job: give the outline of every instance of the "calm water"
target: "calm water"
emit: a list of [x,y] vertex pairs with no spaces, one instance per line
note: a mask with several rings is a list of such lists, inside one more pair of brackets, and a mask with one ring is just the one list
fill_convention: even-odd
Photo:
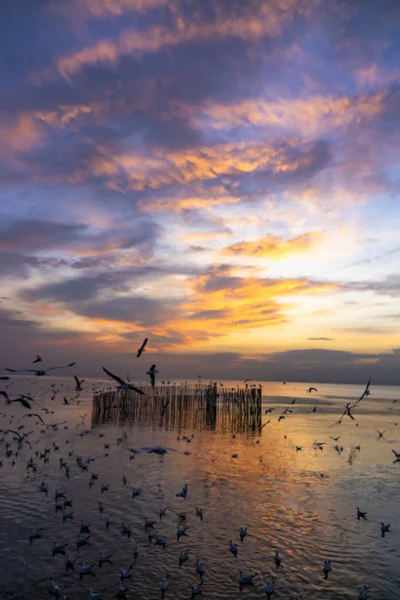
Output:
[[[250,430],[231,436],[238,424],[222,418],[212,425],[196,414],[171,417],[170,406],[162,420],[159,408],[150,406],[132,421],[114,420],[110,423],[96,424],[88,435],[78,435],[91,427],[91,385],[79,396],[80,404],[62,405],[62,395],[73,396],[73,379],[15,379],[7,393],[30,392],[40,405],[35,407],[47,424],[67,420],[68,428],[42,430],[34,418],[23,418],[21,431],[31,431],[32,450],[25,444],[17,457],[4,455],[6,440],[16,449],[10,433],[0,442],[0,456],[3,462],[0,474],[0,598],[48,598],[47,583],[51,575],[70,599],[89,598],[89,587],[103,592],[103,599],[115,597],[120,569],[132,563],[132,540],[139,541],[140,551],[131,580],[124,580],[129,589],[128,598],[147,600],[161,598],[159,583],[167,573],[171,576],[166,598],[190,599],[191,585],[200,582],[195,567],[197,557],[206,565],[201,599],[265,598],[265,575],[275,577],[275,599],[340,600],[357,599],[361,587],[366,583],[374,600],[398,600],[400,596],[400,524],[399,491],[400,463],[393,464],[392,447],[400,452],[400,388],[371,386],[371,395],[355,409],[356,423],[346,417],[341,426],[328,427],[338,418],[345,403],[358,398],[364,387],[343,385],[317,385],[318,393],[306,394],[307,384],[264,383],[262,423],[271,420],[260,432]],[[96,563],[100,550],[112,552],[113,565],[94,566],[95,578],[86,575],[81,582],[78,575],[79,562]],[[55,512],[54,489],[59,488],[73,503],[74,519],[63,524],[62,512]],[[172,452],[161,458],[154,454],[137,454],[129,461],[130,448],[158,445],[192,452],[188,455]],[[3,405],[0,427],[16,429],[26,408]],[[67,543],[70,558],[77,558],[76,571],[66,573],[63,555],[52,558],[52,542]],[[144,526],[145,517],[156,519],[155,531],[168,539],[166,548],[149,544]],[[81,518],[91,522],[91,542],[77,553],[76,541]],[[179,513],[186,513],[187,536],[177,542],[176,531]],[[252,585],[239,590],[239,570],[257,575]],[[95,458],[87,474],[77,467],[75,455]],[[43,538],[28,542],[30,527],[43,527]],[[53,446],[48,464],[35,457],[35,452]],[[190,548],[190,558],[180,570],[178,562],[179,550]],[[38,465],[37,475],[26,471],[26,462],[33,455]],[[325,581],[322,571],[324,558],[332,560],[332,571]],[[292,413],[278,423],[278,415],[296,398]],[[121,534],[121,521],[132,524],[131,540]],[[66,459],[70,467],[70,480],[59,467],[60,456]],[[358,521],[355,516],[357,506],[368,513],[368,521]],[[49,483],[48,498],[37,489],[44,477]],[[229,551],[230,538],[240,545],[237,559]],[[381,538],[380,521],[392,524],[390,533]],[[175,496],[187,482],[189,491],[187,500]],[[273,556],[277,547],[282,557],[282,565],[277,569]],[[239,528],[247,525],[249,535],[240,543]],[[100,475],[94,486],[89,490],[90,471]],[[52,402],[50,385],[63,386]],[[159,522],[158,509],[169,506],[166,516]],[[205,509],[203,522],[196,515],[196,505]],[[141,488],[141,495],[132,500],[131,487]],[[96,507],[99,499],[105,504],[102,517]],[[110,484],[110,490],[100,494],[101,483]],[[323,450],[315,449],[314,442],[327,442]],[[182,440],[182,435],[195,435],[190,444]],[[272,414],[264,415],[264,408],[276,407]],[[45,414],[40,408],[54,409],[54,414]],[[377,429],[386,431],[383,438],[378,439]],[[123,443],[116,443],[125,431],[127,436]],[[127,486],[122,484],[122,475],[127,476]],[[106,516],[113,522],[107,530]],[[237,382],[225,382],[225,386],[234,386]],[[329,439],[340,435],[339,442]]]

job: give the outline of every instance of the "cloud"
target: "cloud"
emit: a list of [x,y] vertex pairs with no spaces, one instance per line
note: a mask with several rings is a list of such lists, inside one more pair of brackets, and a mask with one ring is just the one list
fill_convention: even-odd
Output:
[[104,229],[99,231],[85,223],[68,223],[39,220],[12,220],[0,226],[0,251],[9,253],[23,250],[27,252],[43,251],[53,249],[64,249],[77,254],[87,252],[108,252],[112,250],[138,248],[143,252],[151,252],[161,229],[159,225],[146,218],[141,218],[123,229],[120,227]]
[[176,313],[176,307],[169,305],[166,301],[156,300],[142,296],[126,296],[105,300],[97,300],[82,304],[72,305],[72,309],[79,314],[95,319],[110,321],[130,323],[145,328],[152,328],[169,320]]
[[238,242],[224,249],[222,253],[233,255],[247,255],[259,257],[268,257],[274,259],[279,259],[301,252],[305,252],[315,247],[321,236],[314,232],[310,232],[288,240],[283,240],[275,236],[270,236],[248,242]]

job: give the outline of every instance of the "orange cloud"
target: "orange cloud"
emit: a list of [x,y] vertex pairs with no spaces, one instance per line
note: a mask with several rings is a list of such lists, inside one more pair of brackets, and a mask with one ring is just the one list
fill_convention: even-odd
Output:
[[[245,4],[239,14],[230,14],[214,6],[215,21],[211,22],[201,18],[201,13],[193,15],[189,18],[182,13],[178,14],[174,5],[170,6],[173,12],[174,24],[172,28],[157,26],[150,28],[146,31],[132,30],[124,30],[116,41],[104,40],[73,53],[56,59],[55,63],[58,74],[67,79],[80,71],[87,65],[94,65],[100,63],[116,65],[121,56],[128,55],[139,57],[144,53],[153,53],[165,48],[176,46],[194,41],[199,42],[234,37],[245,40],[255,41],[266,35],[277,36],[281,34],[285,25],[291,21],[297,13],[306,14],[310,5],[318,4],[318,0],[269,0],[268,3],[249,2]],[[119,15],[126,11],[132,10],[141,12],[165,4],[165,0],[110,0],[75,0],[74,4],[78,10],[100,17],[110,14]],[[67,13],[74,16],[74,9],[67,7]],[[51,73],[47,70],[41,73],[46,79]]]
[[21,113],[13,121],[0,119],[0,153],[8,158],[10,152],[20,152],[28,150],[36,146],[41,140],[43,136],[39,126],[33,115],[26,113]]
[[230,105],[225,104],[209,103],[199,109],[192,109],[192,118],[195,125],[204,124],[204,117],[209,118],[209,125],[217,129],[226,129],[238,126],[276,127],[291,130],[300,131],[305,135],[314,136],[336,128],[345,128],[353,123],[357,123],[362,119],[372,119],[381,113],[386,93],[380,92],[372,95],[362,95],[355,97],[316,96],[309,98],[280,98],[276,100],[247,100]]
[[305,252],[315,247],[316,243],[321,239],[321,235],[314,232],[310,232],[288,240],[283,240],[275,236],[269,236],[258,240],[247,242],[239,242],[227,247],[223,251],[224,254],[235,255],[247,255],[259,257],[268,257],[274,259],[278,259],[301,252]]

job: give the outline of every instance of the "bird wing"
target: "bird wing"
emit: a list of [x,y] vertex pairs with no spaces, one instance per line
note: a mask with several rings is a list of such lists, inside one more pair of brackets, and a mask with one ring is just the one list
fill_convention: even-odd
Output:
[[362,401],[367,394],[368,394],[371,381],[371,376],[368,381],[365,389],[363,393],[353,406],[357,405],[358,403]]
[[15,400],[13,401],[17,401],[21,403],[25,408],[30,409],[31,409],[31,406],[29,402],[24,398],[22,397]]
[[23,439],[23,436],[18,432],[14,430],[8,429],[4,429],[6,430],[0,430],[1,431],[4,433],[10,432],[16,435],[21,439]]
[[339,420],[334,423],[329,426],[332,427],[337,424],[340,424],[343,418],[346,413],[346,408],[343,413],[339,419]]
[[141,389],[137,388],[136,387],[132,385],[130,389],[131,389],[137,393],[141,395],[142,395],[146,396],[145,391],[144,393]]
[[146,337],[143,342],[141,347],[140,350],[143,350],[145,347],[147,343],[148,339],[147,337]]
[[104,367],[102,367],[103,371],[110,377],[119,383],[123,385],[125,385],[125,381],[124,381],[119,377],[115,375],[110,372]]
[[38,371],[39,370],[33,369],[20,369],[22,370],[11,369],[5,368],[5,371],[9,372],[20,373],[37,373]]
[[76,362],[73,362],[66,365],[53,367],[51,368],[45,369],[45,371],[56,370],[54,369],[68,368],[73,366],[76,365]]
[[0,395],[4,396],[7,399],[5,400],[9,400],[9,396],[8,396],[7,392],[3,391],[0,391]]
[[26,413],[26,414],[22,416],[19,420],[19,422],[25,417],[31,417],[36,416],[45,426],[45,424],[42,418],[39,414],[35,413]]
[[80,386],[80,382],[76,375],[74,375],[74,378],[76,383],[78,387]]

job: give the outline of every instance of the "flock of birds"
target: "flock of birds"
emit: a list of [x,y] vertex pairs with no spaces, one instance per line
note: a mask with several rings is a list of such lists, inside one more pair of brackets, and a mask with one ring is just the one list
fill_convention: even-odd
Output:
[[[42,441],[33,439],[39,430],[25,431],[25,418],[33,420],[43,434],[49,429],[55,432],[62,427],[68,431],[67,421],[46,423],[43,418],[56,412],[47,408],[39,408],[44,415],[31,411],[33,405],[41,405],[29,394],[20,394],[13,398],[7,389],[0,391],[0,395],[4,397],[7,405],[18,405],[27,410],[18,420],[8,413],[0,413],[3,418],[9,418],[9,424],[16,423],[13,428],[0,429],[0,445],[4,445],[6,456],[14,465],[26,445],[31,450]],[[70,480],[72,471],[87,473],[89,489],[97,485],[101,496],[109,490],[109,484],[98,482],[99,474],[92,470],[94,458],[77,455],[67,439],[63,448],[60,441],[35,452],[29,458],[26,465],[27,474],[35,476],[43,472],[51,457],[59,461],[59,469],[64,472],[66,481]],[[82,518],[79,522],[79,529],[74,544],[54,541],[49,551],[52,557],[64,556],[66,573],[77,573],[80,581],[95,578],[96,570],[106,565],[113,567],[113,554],[103,549],[99,550],[97,558],[87,562],[78,562],[79,550],[90,543],[92,536],[92,524]],[[56,488],[52,490],[46,473],[41,480],[37,491],[47,496],[53,492],[56,513],[60,512],[63,523],[76,520],[72,502],[65,492]],[[132,541],[131,551],[132,561],[121,567],[116,577],[118,581],[114,593],[117,598],[126,598],[129,591],[126,581],[131,579],[140,552],[138,541]],[[145,518],[144,529],[149,543],[164,548],[168,545],[166,537],[156,532],[156,520]],[[72,362],[65,365],[44,369],[40,367],[33,369],[5,369],[7,373],[33,375],[37,377],[43,377],[58,369],[72,368],[76,363]],[[201,594],[206,570],[204,563],[197,558],[193,573],[198,579],[192,584],[190,592],[192,599]],[[346,417],[354,421],[353,411],[370,393],[370,378],[360,398],[354,403],[347,403],[342,414],[330,427],[340,425]],[[103,366],[103,372],[117,383],[117,390],[129,390],[146,397],[145,392],[131,383],[128,376],[126,381]],[[130,448],[129,461],[133,460],[138,452],[153,453],[163,456],[170,451],[190,453],[160,446]],[[177,513],[176,542],[187,536],[187,512]],[[68,405],[79,398],[80,393],[85,390],[85,380],[74,375],[74,397],[69,399],[64,395],[63,405]],[[52,576],[48,583],[48,593],[63,600],[69,597]],[[265,594],[269,600],[275,592],[275,575],[263,576],[265,583]],[[240,569],[238,577],[239,587],[250,586],[258,575],[245,573]],[[33,527],[27,536],[31,546],[45,534],[41,527]],[[105,509],[103,501],[98,500],[97,509],[107,530],[115,525],[108,516],[102,517]],[[182,548],[176,558],[180,568],[187,564],[190,558],[190,549]],[[160,594],[163,599],[169,588],[170,576],[167,571],[159,584]],[[105,590],[87,589],[88,600],[102,600]],[[321,570],[326,580],[333,569],[331,560],[325,559]],[[227,548],[236,559],[239,552],[239,543],[231,539]],[[120,526],[121,535],[130,538],[132,533],[131,525],[123,522]],[[154,388],[157,371],[156,365],[152,365],[146,373]],[[358,600],[368,600],[371,596],[368,588],[365,584],[359,591]],[[180,491],[175,496],[188,501],[188,486],[185,482]],[[248,527],[239,527],[238,538],[242,545],[248,533]],[[291,407],[295,402],[295,398],[278,417],[278,423],[292,411]],[[202,521],[204,516],[203,508],[195,506],[192,513]],[[355,517],[359,520],[367,520],[367,513],[357,507]],[[381,522],[381,537],[391,532],[390,524]],[[277,569],[281,566],[282,558],[277,548],[273,557]],[[160,522],[168,514],[168,507],[160,507],[158,517]],[[145,351],[147,337],[137,351],[138,359]],[[133,487],[131,497],[141,496],[141,489]],[[8,375],[0,377],[0,381],[7,382],[7,388],[12,384]],[[51,384],[52,399],[61,391]],[[91,433],[92,429],[85,429],[78,434],[82,437]],[[400,462],[400,453],[392,449],[396,462]],[[38,354],[32,363],[40,364],[43,358]],[[73,544],[77,555],[73,557],[68,553]],[[316,442],[316,448],[322,450],[326,442]],[[122,488],[127,485],[127,476],[122,474]],[[165,414],[168,403],[161,406],[161,417]],[[127,439],[125,435],[117,440],[117,446]],[[309,387],[307,393],[317,392],[316,387]],[[340,436],[329,436],[335,442],[339,442]],[[110,443],[105,443],[106,457],[110,448]],[[192,438],[184,435],[183,439],[189,443]],[[296,446],[296,452],[302,451],[302,446]],[[67,452],[67,458],[61,457],[61,452]],[[274,409],[270,408],[264,411],[271,414]],[[12,434],[12,442],[5,437]],[[335,449],[340,452],[341,447],[336,444]],[[272,421],[263,423],[262,429]],[[250,379],[245,379],[245,385],[249,384]],[[84,422],[84,415],[81,419],[82,426]],[[384,432],[378,432],[382,438]],[[102,432],[98,437],[105,437]],[[0,468],[4,462],[0,460]]]

